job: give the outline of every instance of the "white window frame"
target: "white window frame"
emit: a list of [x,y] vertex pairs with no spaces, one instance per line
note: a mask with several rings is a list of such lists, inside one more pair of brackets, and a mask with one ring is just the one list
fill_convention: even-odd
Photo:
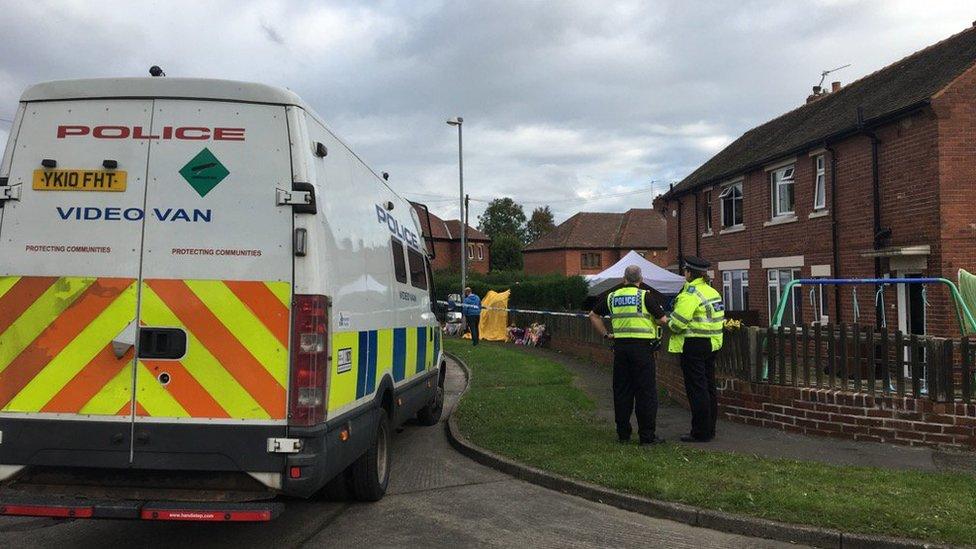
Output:
[[815,184],[814,189],[814,202],[813,207],[814,211],[820,211],[826,209],[826,168],[825,155],[821,154],[814,157]]
[[468,244],[468,252],[467,250],[468,256],[466,257],[470,260],[473,260],[475,256],[474,251],[474,244]]
[[[748,270],[744,269],[722,271],[722,278],[723,290],[722,294],[724,307],[726,311],[744,311],[748,310],[748,289],[749,285]],[[732,292],[734,287],[733,282],[733,278],[737,272],[740,278],[739,301],[741,308],[734,308],[735,297]]]
[[709,189],[704,191],[702,195],[703,199],[703,215],[705,219],[705,234],[711,234],[713,229],[712,224],[712,190]]
[[[795,216],[796,203],[795,188],[795,164],[791,164],[770,171],[770,185],[772,201],[771,208],[771,215],[773,219]],[[788,188],[792,193],[792,200],[791,209],[787,210],[780,210],[780,203],[781,193],[786,193]]]
[[[742,209],[743,199],[743,181],[739,180],[724,186],[719,196],[721,222],[723,229],[737,228],[743,226],[744,220],[744,213]],[[738,212],[741,218],[740,222],[731,224],[727,222],[725,213],[724,200],[729,200],[738,201],[738,209],[733,201],[732,217],[734,222],[735,213]],[[737,187],[739,196],[738,198],[733,197],[731,198],[726,195],[732,195]]]
[[478,252],[478,260],[484,260],[484,248],[483,244],[479,243],[477,246]]
[[[801,269],[796,267],[788,268],[773,268],[767,269],[767,288],[768,318],[771,323],[776,310],[777,305],[782,298],[782,291],[783,287],[780,283],[780,275],[782,272],[789,271],[791,276],[791,280],[795,280],[801,277]],[[797,302],[800,301],[800,313],[802,316],[802,301],[803,297],[800,291],[801,286],[795,286],[793,291],[794,293],[789,304],[789,310],[790,316],[793,320],[793,325],[798,325],[797,320]],[[770,298],[769,291],[775,288],[776,292],[776,300]],[[782,324],[783,326],[791,325],[784,320]],[[799,324],[802,324],[802,318],[799,318]],[[775,277],[771,276],[775,273]]]

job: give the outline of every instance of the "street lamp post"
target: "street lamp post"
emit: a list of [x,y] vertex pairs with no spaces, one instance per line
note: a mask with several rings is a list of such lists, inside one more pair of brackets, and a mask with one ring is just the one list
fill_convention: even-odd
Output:
[[459,116],[452,119],[447,120],[446,123],[452,126],[456,126],[458,131],[459,179],[459,188],[460,194],[459,209],[460,213],[459,218],[461,226],[461,294],[463,297],[463,291],[466,286],[466,224],[464,204],[465,199],[464,195],[463,178],[463,154],[462,131],[463,118]]

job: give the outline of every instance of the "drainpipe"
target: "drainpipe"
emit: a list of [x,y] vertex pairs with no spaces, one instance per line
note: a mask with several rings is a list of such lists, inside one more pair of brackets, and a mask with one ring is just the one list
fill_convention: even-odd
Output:
[[[830,153],[830,191],[831,225],[832,257],[832,278],[841,278],[840,269],[840,259],[838,225],[837,198],[836,171],[837,155],[835,150],[829,143],[825,142],[824,149]],[[841,304],[841,287],[838,285],[834,285],[835,321],[838,324],[841,320],[842,309]]]
[[694,255],[701,257],[700,244],[700,219],[699,198],[699,194],[697,191],[694,196],[695,198],[695,244],[696,254]]
[[677,259],[680,271],[683,260],[682,235],[682,224],[681,222],[682,216],[681,212],[682,208],[682,201],[680,197],[677,200],[677,226],[678,250]]
[[[872,193],[873,205],[873,228],[874,232],[873,243],[873,249],[878,250],[884,247],[891,235],[891,228],[883,228],[881,220],[881,195],[879,169],[879,151],[880,141],[876,134],[865,127],[862,107],[857,108],[857,122],[862,134],[870,138],[871,142]],[[874,257],[874,278],[881,278],[881,257]],[[876,309],[876,327],[880,328],[880,320],[881,316]]]

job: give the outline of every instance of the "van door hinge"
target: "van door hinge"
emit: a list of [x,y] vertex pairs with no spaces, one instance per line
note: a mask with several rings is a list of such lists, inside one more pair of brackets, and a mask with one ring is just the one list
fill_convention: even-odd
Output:
[[18,184],[10,186],[0,186],[0,201],[13,200],[20,200],[22,192],[22,184]]
[[285,190],[285,189],[276,188],[277,205],[307,205],[312,204],[312,193],[308,191]]
[[270,453],[297,453],[301,451],[302,447],[302,443],[301,439],[291,438],[267,438],[267,451]]

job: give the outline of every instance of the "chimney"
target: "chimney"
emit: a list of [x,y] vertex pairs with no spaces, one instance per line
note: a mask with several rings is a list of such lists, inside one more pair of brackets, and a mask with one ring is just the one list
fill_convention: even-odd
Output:
[[839,91],[841,88],[841,82],[839,81],[835,81],[831,83],[831,93],[835,93]]
[[822,88],[819,86],[812,86],[812,94],[807,97],[806,102],[808,104],[818,99],[823,95]]

